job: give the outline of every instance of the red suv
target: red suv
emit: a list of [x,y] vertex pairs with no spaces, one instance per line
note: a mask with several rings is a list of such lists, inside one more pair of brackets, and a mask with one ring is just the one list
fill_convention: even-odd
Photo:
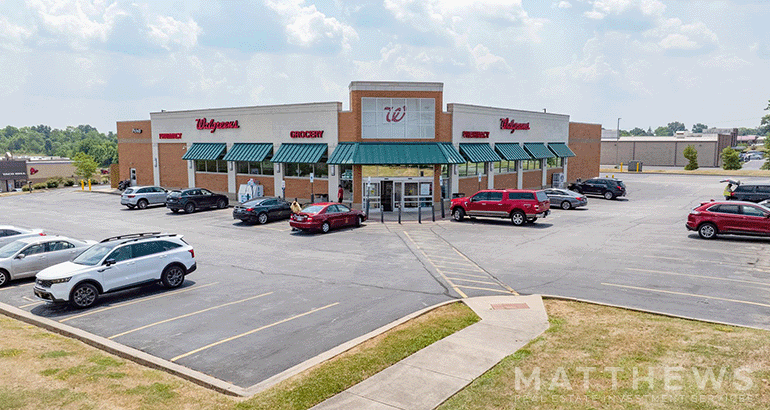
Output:
[[755,235],[762,236],[770,236],[770,209],[752,202],[728,201],[712,201],[703,203],[690,212],[686,224],[688,230],[698,231],[701,238],[711,239],[720,234]]
[[451,206],[452,214],[455,221],[462,221],[465,216],[476,217],[487,217],[510,218],[512,223],[517,226],[522,225],[526,222],[535,222],[538,217],[545,218],[550,212],[550,200],[543,190],[518,190],[506,189],[504,190],[483,190],[470,197],[452,199]]

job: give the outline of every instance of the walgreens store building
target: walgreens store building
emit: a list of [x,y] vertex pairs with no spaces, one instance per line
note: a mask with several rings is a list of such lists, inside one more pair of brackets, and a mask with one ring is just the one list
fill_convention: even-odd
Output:
[[137,185],[159,185],[169,188],[203,187],[235,198],[240,186],[252,182],[262,186],[265,196],[281,196],[302,201],[336,199],[340,185],[344,191],[344,201],[359,207],[368,196],[371,206],[390,211],[399,208],[409,210],[448,198],[455,193],[474,194],[478,189],[493,188],[539,189],[557,182],[598,176],[601,124],[570,123],[568,115],[451,103],[444,108],[442,83],[386,82],[351,82],[350,87],[350,111],[343,111],[341,102],[335,102],[161,112],[150,113],[150,121],[118,121],[118,144],[121,179],[132,179]]

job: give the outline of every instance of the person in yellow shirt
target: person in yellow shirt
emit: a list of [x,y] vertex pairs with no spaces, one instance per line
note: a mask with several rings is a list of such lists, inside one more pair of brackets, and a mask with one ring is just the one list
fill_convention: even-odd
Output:
[[726,200],[730,200],[731,199],[732,189],[732,184],[730,183],[728,183],[723,193],[725,197]]

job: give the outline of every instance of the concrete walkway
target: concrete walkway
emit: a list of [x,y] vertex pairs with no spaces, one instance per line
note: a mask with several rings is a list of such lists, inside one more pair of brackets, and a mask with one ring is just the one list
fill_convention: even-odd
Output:
[[341,393],[313,407],[314,410],[351,409],[393,410],[432,409],[438,406],[495,365],[505,357],[514,353],[546,330],[550,324],[540,295],[525,296],[495,296],[471,298],[463,300],[482,320],[431,345]]

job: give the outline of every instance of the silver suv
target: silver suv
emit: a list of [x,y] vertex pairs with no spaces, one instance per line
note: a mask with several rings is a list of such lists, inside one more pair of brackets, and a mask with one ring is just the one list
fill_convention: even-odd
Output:
[[68,302],[76,308],[86,308],[93,305],[100,294],[121,290],[149,283],[160,282],[167,288],[176,288],[183,284],[185,276],[197,269],[193,247],[186,243],[180,235],[155,232],[118,236],[105,239],[87,249],[72,261],[61,263],[40,271],[36,276],[34,291],[35,296],[49,302]]
[[5,245],[16,240],[28,237],[45,236],[42,230],[38,229],[28,229],[5,225],[0,225],[0,247]]
[[144,209],[151,205],[165,205],[166,202],[167,190],[158,186],[143,186],[141,187],[129,187],[121,194],[121,204],[126,206],[130,209],[134,209],[136,207],[140,209]]
[[12,280],[33,276],[40,271],[50,266],[73,259],[88,247],[96,243],[95,241],[83,241],[62,236],[54,235],[50,236],[33,236],[20,239],[0,247],[0,288]]

